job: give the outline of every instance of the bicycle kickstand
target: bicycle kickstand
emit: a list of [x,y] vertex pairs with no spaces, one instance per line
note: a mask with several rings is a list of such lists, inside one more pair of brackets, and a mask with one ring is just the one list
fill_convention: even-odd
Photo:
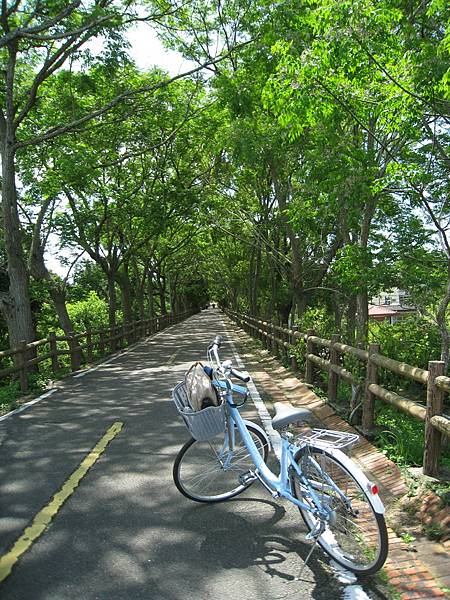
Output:
[[292,581],[299,581],[308,562],[313,552],[317,545],[318,539],[324,530],[323,522],[319,522],[316,526],[313,531],[306,535],[305,539],[309,541],[310,540],[315,540],[311,547],[309,552],[301,568],[299,573]]

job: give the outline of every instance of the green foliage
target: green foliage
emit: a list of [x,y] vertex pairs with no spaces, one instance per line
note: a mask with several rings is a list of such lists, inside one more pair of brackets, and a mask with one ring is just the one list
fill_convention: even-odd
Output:
[[[0,415],[15,409],[20,405],[19,401],[23,395],[20,389],[20,384],[16,379],[0,386]],[[29,384],[28,396],[36,396],[42,393],[45,389],[50,378],[50,372],[41,366],[40,372],[28,375],[28,386]]]
[[98,297],[97,293],[93,291],[90,291],[85,299],[67,305],[69,315],[74,326],[74,330],[79,332],[84,331],[88,326],[92,329],[97,329],[106,325],[108,321],[108,307],[106,302]]
[[422,368],[427,369],[429,360],[440,360],[440,336],[437,327],[427,319],[416,316],[412,316],[403,319],[391,325],[387,322],[370,321],[370,341],[380,344],[382,354],[390,358]]
[[11,383],[3,384],[0,388],[0,414],[3,414],[9,411],[14,409],[17,405],[17,401],[22,394],[20,390],[20,386],[18,381],[12,381]]
[[306,333],[308,329],[313,329],[316,335],[330,340],[331,335],[336,332],[336,328],[333,317],[327,312],[326,308],[318,307],[309,307],[306,311],[296,322],[299,331]]
[[376,437],[376,443],[390,459],[400,466],[421,466],[423,461],[424,441],[424,424],[401,412],[392,407],[377,402],[376,417],[375,422],[378,427],[382,428]]
[[297,365],[300,372],[303,373],[305,372],[306,358],[306,343],[302,338],[290,350],[291,356],[294,356],[296,359]]

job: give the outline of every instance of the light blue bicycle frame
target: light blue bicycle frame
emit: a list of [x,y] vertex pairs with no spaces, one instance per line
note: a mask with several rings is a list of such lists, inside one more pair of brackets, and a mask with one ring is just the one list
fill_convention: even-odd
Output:
[[[262,457],[246,426],[233,399],[233,391],[241,394],[246,392],[245,388],[233,385],[228,381],[218,381],[214,380],[214,384],[221,389],[226,391],[227,412],[229,421],[228,434],[228,447],[232,451],[228,453],[226,446],[223,451],[229,454],[228,463],[232,463],[232,452],[235,443],[235,424],[248,451],[255,465],[258,475],[274,496],[281,496],[287,499],[300,508],[309,512],[322,519],[328,520],[332,510],[322,502],[309,482],[303,475],[294,458],[300,448],[282,436],[281,456],[280,461],[280,471],[278,476],[271,471]],[[313,502],[314,507],[299,500],[291,494],[289,482],[289,466],[295,470],[303,487]],[[343,500],[346,504],[350,505],[349,501],[333,481],[313,458],[311,459],[317,471],[326,482]],[[227,468],[226,460],[223,468]]]

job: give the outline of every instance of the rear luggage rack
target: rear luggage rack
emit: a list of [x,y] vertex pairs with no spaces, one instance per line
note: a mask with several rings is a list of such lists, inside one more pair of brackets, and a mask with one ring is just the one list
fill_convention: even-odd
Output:
[[358,434],[322,429],[318,429],[314,428],[300,434],[293,439],[293,444],[300,446],[308,444],[309,445],[327,448],[337,448],[335,449],[349,448],[358,442],[359,438]]

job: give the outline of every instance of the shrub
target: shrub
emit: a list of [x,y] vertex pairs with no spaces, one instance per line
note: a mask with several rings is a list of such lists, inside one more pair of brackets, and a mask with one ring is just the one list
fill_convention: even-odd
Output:
[[336,327],[333,316],[328,313],[324,308],[312,307],[307,309],[305,313],[296,321],[299,331],[305,333],[309,329],[314,329],[316,334],[320,337],[329,339],[333,333],[336,333]]
[[84,299],[67,305],[68,312],[75,331],[84,331],[88,326],[94,329],[106,326],[108,322],[108,304],[102,299],[100,299],[95,291],[90,291],[87,297]]
[[377,323],[371,322],[370,327],[370,341],[375,342],[380,344],[382,354],[396,360],[404,362],[417,367],[427,368],[429,360],[439,360],[440,356],[440,347],[441,343],[439,331],[437,327],[427,319],[416,316],[412,316],[399,321],[392,325],[386,322]]
[[378,403],[375,422],[381,429],[376,438],[376,445],[381,448],[390,459],[400,466],[422,466],[424,447],[424,423],[416,420],[390,406]]

